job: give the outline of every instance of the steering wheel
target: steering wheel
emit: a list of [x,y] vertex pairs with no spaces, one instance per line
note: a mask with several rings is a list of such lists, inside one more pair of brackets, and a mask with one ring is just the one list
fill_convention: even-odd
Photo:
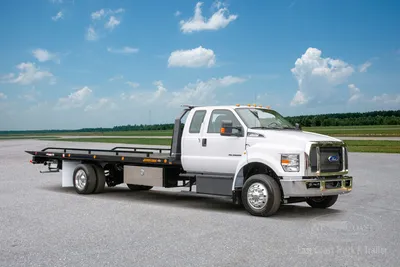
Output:
[[274,124],[279,127],[281,126],[279,124],[275,122],[272,122],[268,124],[267,127],[269,127],[269,126]]

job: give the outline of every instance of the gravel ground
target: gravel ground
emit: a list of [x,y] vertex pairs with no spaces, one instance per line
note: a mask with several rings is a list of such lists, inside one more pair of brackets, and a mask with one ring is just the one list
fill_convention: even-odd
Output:
[[295,204],[282,207],[276,216],[267,218],[251,217],[245,210],[233,206],[229,199],[213,197],[195,196],[175,190],[154,189],[148,192],[132,192],[122,185],[115,188],[108,188],[104,194],[84,196],[76,194],[72,188],[61,188],[61,174],[39,174],[40,167],[29,164],[30,156],[23,151],[39,149],[49,145],[78,146],[108,148],[114,144],[90,144],[26,140],[0,141],[0,266],[199,266],[399,266],[400,256],[398,252],[400,233],[397,224],[400,219],[399,196],[400,178],[398,170],[400,155],[350,153],[351,174],[355,177],[355,188],[351,194],[340,197],[338,202],[329,210],[314,210],[303,204]]

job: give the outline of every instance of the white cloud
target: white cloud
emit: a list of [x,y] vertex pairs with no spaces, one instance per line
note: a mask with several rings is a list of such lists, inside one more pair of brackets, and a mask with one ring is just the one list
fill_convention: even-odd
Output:
[[350,97],[348,101],[350,102],[354,102],[360,99],[362,96],[360,89],[358,88],[353,84],[349,84],[348,87],[350,91]]
[[50,83],[53,84],[55,83],[55,79],[53,74],[48,71],[43,71],[38,68],[35,64],[30,62],[25,62],[27,63],[21,63],[15,67],[20,71],[17,77],[14,73],[12,73],[6,75],[1,78],[1,81],[7,83],[14,83],[22,85],[26,85],[34,83],[42,80],[48,78],[50,79]]
[[58,12],[55,16],[52,16],[52,20],[55,21],[57,21],[63,18],[63,12],[62,11]]
[[238,15],[232,15],[224,16],[229,12],[226,7],[220,8],[222,4],[218,1],[216,5],[218,9],[208,20],[204,17],[203,18],[201,7],[203,3],[199,2],[195,5],[194,16],[185,21],[186,20],[181,20],[180,23],[181,27],[181,31],[185,33],[190,33],[195,31],[212,30],[218,30],[222,28],[225,28],[228,24],[237,19]]
[[373,102],[385,104],[400,104],[400,94],[394,95],[389,95],[385,93],[379,96],[374,96],[372,99]]
[[349,77],[354,73],[353,67],[347,63],[339,59],[325,58],[321,57],[322,52],[315,48],[308,48],[306,52],[299,58],[295,61],[295,67],[291,69],[291,71],[295,77],[298,83],[298,90],[291,102],[292,106],[300,105],[308,103],[313,100],[329,99],[333,93],[337,92],[336,86],[340,85],[346,82]]
[[122,13],[126,10],[122,9],[124,8],[120,8],[115,10],[107,9],[101,9],[92,13],[91,16],[92,20],[100,20],[109,16],[110,15],[112,15]]
[[126,46],[120,49],[107,48],[107,51],[111,53],[130,54],[132,53],[136,53],[140,50],[138,48],[128,47],[130,46]]
[[3,98],[3,100],[7,99],[7,97],[4,93],[0,92],[0,100],[2,100]]
[[108,19],[110,20],[105,24],[105,28],[112,30],[117,26],[120,24],[120,20],[116,19],[116,17],[112,16]]
[[107,12],[103,9],[96,11],[91,14],[92,21],[93,20],[98,20],[104,17],[105,17],[106,13]]
[[101,35],[101,36],[105,36],[105,33],[101,34],[101,28],[103,27],[108,30],[111,31],[121,23],[121,18],[117,15],[126,11],[124,10],[126,9],[121,8],[113,10],[109,9],[101,9],[90,14],[92,22],[90,26],[88,28],[86,32],[86,39],[90,41],[98,40],[99,36],[99,31]]
[[368,61],[366,62],[359,67],[359,72],[366,72],[369,67],[372,66],[372,63]]
[[140,86],[140,84],[135,82],[128,81],[124,84],[126,84],[133,88],[136,88]]
[[242,83],[246,81],[246,79],[238,77],[232,76],[226,76],[222,78],[213,78],[207,81],[202,81],[198,80],[196,83],[192,84],[192,83],[185,86],[183,90],[176,92],[172,92],[172,99],[168,105],[176,107],[184,104],[199,104],[208,103],[215,98],[215,90],[219,88],[223,88],[236,84]]
[[155,100],[162,96],[163,94],[167,92],[167,90],[164,86],[162,82],[163,81],[156,81],[153,83],[157,88],[157,89],[155,93],[154,94],[154,98],[151,100]]
[[178,17],[179,15],[180,17],[181,13],[178,9],[174,14],[174,16]]
[[[125,100],[129,99],[132,101],[137,101],[139,105],[144,105],[149,104],[157,100],[158,104],[160,100],[166,102],[166,97],[168,96],[165,96],[168,90],[165,87],[162,81],[154,81],[153,84],[157,89],[154,91],[147,90],[145,91],[135,91],[134,93],[130,94],[123,93],[120,95],[121,99]],[[131,82],[127,82],[125,83],[129,85],[133,88],[135,88],[140,87],[138,83]]]
[[92,93],[92,91],[89,87],[85,86],[85,87],[72,93],[68,96],[63,98],[60,98],[56,106],[57,109],[65,109],[81,107],[84,105]]
[[123,79],[123,75],[116,75],[112,77],[109,79],[110,83],[112,81]]
[[85,112],[98,110],[106,108],[115,108],[116,106],[117,105],[110,100],[112,99],[106,98],[100,98],[98,101],[93,104],[87,105],[84,110]]
[[307,103],[307,101],[302,91],[297,91],[294,97],[291,102],[292,107],[293,106],[298,105],[302,105],[306,103]]
[[86,33],[86,39],[90,41],[94,41],[98,39],[98,35],[96,31],[93,26],[89,26]]
[[214,65],[216,61],[216,57],[213,50],[204,48],[201,46],[193,49],[187,50],[177,50],[171,53],[168,62],[168,67],[189,67],[193,68],[200,67],[206,67],[204,66],[210,67]]
[[33,56],[40,62],[45,62],[51,60],[57,63],[60,63],[60,60],[57,55],[58,54],[52,53],[44,49],[36,49],[32,51]]

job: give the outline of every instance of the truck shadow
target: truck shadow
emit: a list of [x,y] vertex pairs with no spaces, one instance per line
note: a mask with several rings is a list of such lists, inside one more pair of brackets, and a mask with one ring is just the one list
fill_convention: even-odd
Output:
[[[146,204],[169,207],[170,206],[219,212],[234,214],[243,214],[245,217],[249,215],[243,206],[234,205],[229,197],[209,195],[203,195],[187,192],[189,191],[163,190],[153,189],[149,191],[132,191],[124,187],[106,188],[104,192],[100,194],[81,195],[77,194],[73,188],[64,188],[57,186],[47,186],[41,188],[47,191],[69,194],[87,198],[96,199],[123,201],[131,203]],[[332,208],[328,209],[314,209],[305,205],[299,204],[290,204],[282,205],[277,213],[269,219],[289,220],[296,218],[310,219],[310,217],[340,213],[343,211]]]

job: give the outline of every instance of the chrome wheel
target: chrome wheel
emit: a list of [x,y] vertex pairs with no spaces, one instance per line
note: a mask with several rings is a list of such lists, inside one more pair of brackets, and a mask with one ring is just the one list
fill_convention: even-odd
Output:
[[87,176],[84,170],[80,169],[82,170],[78,170],[75,175],[75,186],[80,190],[84,190],[85,187],[87,182]]
[[255,209],[261,209],[265,207],[267,203],[268,197],[268,193],[266,188],[263,184],[259,183],[253,183],[249,188],[247,192],[247,199],[250,206]]

